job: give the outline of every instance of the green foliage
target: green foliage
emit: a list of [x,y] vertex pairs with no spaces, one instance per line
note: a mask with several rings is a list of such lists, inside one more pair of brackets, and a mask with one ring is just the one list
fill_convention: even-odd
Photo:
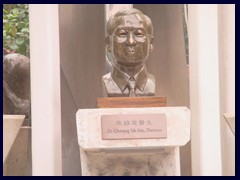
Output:
[[4,4],[3,9],[3,45],[4,49],[8,52],[15,52],[29,57],[29,18],[28,5],[26,4]]

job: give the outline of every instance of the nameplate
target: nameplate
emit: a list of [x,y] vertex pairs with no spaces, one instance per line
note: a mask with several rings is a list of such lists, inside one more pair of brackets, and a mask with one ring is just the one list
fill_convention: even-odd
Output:
[[101,118],[101,123],[102,139],[105,140],[129,139],[148,139],[163,138],[167,138],[167,128],[166,115],[162,113],[163,114],[124,114],[118,115],[102,115]]

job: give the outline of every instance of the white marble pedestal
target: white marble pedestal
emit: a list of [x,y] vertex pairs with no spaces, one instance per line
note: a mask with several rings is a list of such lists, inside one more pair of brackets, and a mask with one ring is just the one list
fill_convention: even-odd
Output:
[[[179,147],[185,145],[190,139],[190,111],[185,107],[162,107],[160,108],[120,108],[98,109],[80,109],[77,113],[77,124],[78,142],[80,147],[80,151],[82,171],[82,175],[88,176],[92,175],[93,176],[126,176],[169,176],[180,175],[180,166]],[[102,140],[101,133],[101,115],[128,114],[150,114],[152,113],[165,113],[167,122],[167,138],[161,139],[135,139],[113,140]]]
[[3,115],[3,163],[6,159],[8,154],[9,154],[11,147],[12,147],[15,140],[24,121],[25,117],[25,115]]

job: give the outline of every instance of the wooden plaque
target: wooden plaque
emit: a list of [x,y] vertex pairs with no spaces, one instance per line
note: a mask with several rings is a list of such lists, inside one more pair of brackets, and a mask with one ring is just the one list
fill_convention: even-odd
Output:
[[166,97],[157,97],[154,96],[150,97],[112,97],[102,98],[98,98],[98,108],[126,108],[143,107],[165,107],[167,103],[166,102]]

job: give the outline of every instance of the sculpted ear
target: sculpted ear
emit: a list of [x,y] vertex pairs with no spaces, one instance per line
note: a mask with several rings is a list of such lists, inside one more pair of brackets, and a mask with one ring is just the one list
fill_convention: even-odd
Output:
[[110,37],[108,36],[106,37],[105,38],[105,44],[107,48],[107,51],[110,52],[111,52],[110,41]]
[[154,37],[152,35],[150,38],[150,49],[149,50],[151,54],[153,50],[153,45]]

